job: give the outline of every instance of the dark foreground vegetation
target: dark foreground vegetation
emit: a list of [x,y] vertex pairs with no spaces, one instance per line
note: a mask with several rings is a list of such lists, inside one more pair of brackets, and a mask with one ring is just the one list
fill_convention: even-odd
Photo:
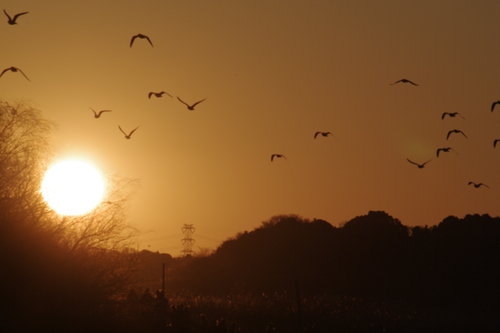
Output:
[[131,183],[112,179],[113,187],[102,204],[92,213],[78,217],[61,217],[51,211],[40,196],[39,183],[50,154],[49,136],[52,125],[41,118],[38,111],[26,104],[14,106],[0,101],[0,332],[324,332],[496,332],[500,327],[500,218],[486,215],[468,215],[462,218],[451,216],[432,227],[408,227],[385,212],[371,211],[336,227],[323,220],[308,220],[296,215],[275,215],[253,231],[241,233],[221,244],[213,253],[177,258],[166,254],[131,250],[134,231],[127,226],[125,210]]

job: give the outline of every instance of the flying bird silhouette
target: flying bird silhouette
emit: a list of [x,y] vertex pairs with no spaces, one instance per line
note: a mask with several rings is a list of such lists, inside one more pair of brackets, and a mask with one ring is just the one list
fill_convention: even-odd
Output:
[[495,148],[497,143],[498,141],[499,143],[500,139],[495,139],[493,143],[493,147]]
[[194,110],[194,107],[198,104],[204,101],[205,99],[206,101],[206,98],[195,103],[191,105],[188,104],[182,100],[178,97],[177,98],[178,100],[187,106],[188,110]]
[[100,118],[101,114],[105,112],[113,112],[110,110],[102,110],[98,112],[97,112],[93,109],[90,107],[89,108],[93,111],[94,115],[94,118]]
[[441,148],[437,149],[436,153],[437,157],[439,157],[439,153],[442,151],[445,152],[449,152],[450,150],[454,152],[458,155],[459,154],[455,152],[457,151],[455,151],[450,147],[446,147],[448,148]]
[[391,84],[392,85],[399,83],[399,82],[404,83],[409,83],[413,85],[417,86],[419,85],[409,80],[405,79],[400,79],[402,80],[399,80]]
[[271,163],[275,157],[280,158],[285,158],[283,159],[287,160],[285,156],[281,154],[272,154],[271,159]]
[[8,13],[7,13],[4,8],[4,10],[3,10],[5,14],[8,18],[8,24],[13,25],[17,24],[18,23],[16,21],[19,16],[29,13],[28,12],[24,12],[16,14],[13,18],[10,17]]
[[326,136],[331,135],[335,138],[336,137],[332,134],[330,133],[332,132],[319,132],[319,131],[315,133],[314,138],[315,140],[316,138],[320,133],[323,137],[328,137]]
[[150,43],[152,47],[154,47],[153,44],[148,36],[144,35],[139,33],[140,34],[134,35],[131,39],[130,46],[131,48],[136,38],[147,39],[149,43]]
[[452,133],[461,133],[466,139],[467,137],[462,131],[455,129],[450,131],[449,131],[447,135],[447,141],[449,137]]
[[24,73],[21,69],[15,67],[12,67],[4,69],[0,75],[0,77],[6,72],[10,70],[10,71],[14,72],[18,72],[18,71],[29,81],[30,81],[29,79]]
[[133,130],[127,135],[122,129],[120,126],[118,126],[120,130],[125,136],[126,139],[130,139],[132,134],[139,128],[139,126],[137,127]]
[[468,185],[472,185],[471,184],[476,188],[479,188],[480,186],[484,186],[488,188],[490,187],[485,184],[481,183],[479,183],[477,184],[473,182],[469,182]]
[[494,109],[497,104],[500,104],[500,101],[495,101],[497,102],[493,102],[491,106],[491,111],[492,113]]
[[158,98],[161,98],[163,94],[166,94],[172,98],[174,98],[171,95],[166,92],[162,91],[158,93],[154,92],[150,92],[148,95],[148,98],[151,98],[152,95],[154,95]]
[[447,114],[450,117],[454,117],[458,115],[464,119],[465,121],[465,119],[462,115],[457,112],[450,113],[446,112],[445,111],[442,115],[442,119],[444,119]]
[[412,161],[407,158],[408,162],[413,163],[411,164],[417,165],[419,169],[424,168],[424,166],[432,160],[432,159],[422,164],[419,164]]

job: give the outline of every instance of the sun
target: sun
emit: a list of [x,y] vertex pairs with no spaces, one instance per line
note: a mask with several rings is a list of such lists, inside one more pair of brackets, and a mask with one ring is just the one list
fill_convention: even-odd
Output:
[[57,163],[47,170],[42,181],[41,192],[44,199],[53,210],[62,215],[82,215],[91,211],[100,203],[103,197],[105,189],[105,183],[99,171],[90,165],[81,161],[71,160]]

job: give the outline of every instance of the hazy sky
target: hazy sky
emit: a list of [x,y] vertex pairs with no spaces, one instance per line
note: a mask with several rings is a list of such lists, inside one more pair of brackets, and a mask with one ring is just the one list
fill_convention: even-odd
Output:
[[[500,0],[364,1],[347,0],[301,1],[295,0],[199,1],[121,1],[5,0],[1,5],[11,16],[28,10],[12,27],[4,14],[0,18],[0,70],[13,66],[20,68],[31,79],[30,83],[19,73],[6,72],[0,79],[0,98],[12,103],[21,100],[33,101],[45,117],[58,123],[55,140],[61,145],[57,159],[78,158],[88,161],[106,174],[114,173],[138,180],[140,185],[131,203],[130,222],[143,232],[139,247],[178,255],[183,248],[180,241],[182,224],[194,224],[194,250],[213,248],[236,233],[251,230],[276,214],[298,214],[306,218],[321,218],[336,226],[370,210],[383,210],[407,225],[435,225],[449,215],[481,214],[500,215],[500,143],[494,150],[493,141],[500,138],[500,106],[491,113],[491,103],[500,100]],[[95,120],[89,107],[114,111]],[[131,37],[139,33],[149,36],[155,47],[139,38],[129,47]],[[129,141],[119,132],[118,125],[127,131],[141,125]],[[207,98],[190,112],[176,97],[190,103]],[[148,93],[163,90],[175,97],[148,98]],[[465,119],[458,117],[441,119],[442,112],[459,112]],[[331,132],[335,137],[313,139],[317,131]],[[420,85],[390,84],[405,77]],[[437,148],[451,147],[457,152],[442,153],[436,158]],[[422,170],[405,159],[421,163],[433,159]],[[490,188],[468,186],[469,181],[486,183]],[[452,129],[463,130],[468,139],[459,134],[446,135]],[[272,154],[284,154],[287,159],[269,160]]]

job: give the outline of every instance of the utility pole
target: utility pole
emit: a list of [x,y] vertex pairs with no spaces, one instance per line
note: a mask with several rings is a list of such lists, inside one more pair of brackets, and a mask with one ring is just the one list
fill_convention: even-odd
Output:
[[192,224],[184,224],[183,228],[182,226],[182,231],[184,235],[184,237],[181,241],[184,247],[184,248],[181,252],[185,255],[183,256],[191,255],[193,254],[192,245],[193,245],[195,241],[192,237],[192,235],[195,231],[195,229]]
[[165,297],[165,287],[166,271],[166,265],[164,262],[162,265],[162,296]]

